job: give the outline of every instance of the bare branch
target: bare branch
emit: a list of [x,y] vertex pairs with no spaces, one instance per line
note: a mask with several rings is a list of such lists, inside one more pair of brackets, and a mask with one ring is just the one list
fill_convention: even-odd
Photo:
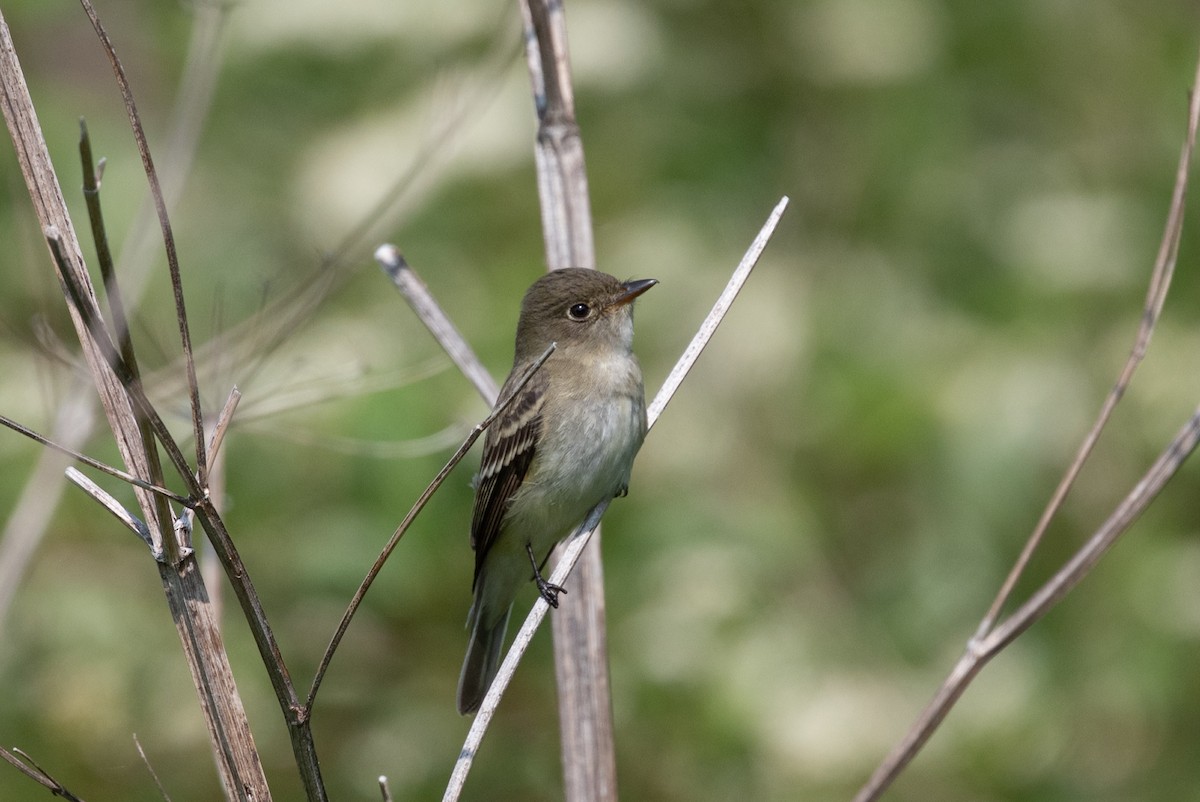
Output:
[[207,454],[209,462],[214,461],[218,455],[226,433],[242,396],[238,387],[233,386],[219,416],[207,446]]
[[53,796],[58,796],[73,802],[84,802],[81,798],[70,792],[40,767],[25,753],[17,748],[12,751],[0,747],[0,756],[24,774],[50,791]]
[[868,802],[879,798],[926,743],[977,674],[989,660],[1042,617],[1089,573],[1111,546],[1126,531],[1195,448],[1200,424],[1199,409],[1140,481],[1107,520],[1077,552],[1015,612],[997,626],[996,619],[1086,461],[1145,354],[1163,306],[1177,260],[1190,167],[1200,121],[1200,66],[1198,62],[1190,97],[1186,138],[1182,149],[1165,230],[1150,279],[1142,319],[1131,353],[1099,414],[996,597],[959,660],[920,715],[855,796],[855,802]]
[[1200,442],[1200,409],[1198,409],[1139,482],[1107,520],[1072,558],[1020,608],[982,639],[973,639],[946,679],[905,735],[854,798],[856,802],[867,802],[878,799],[924,746],[975,677],[989,661],[1063,599],[1088,573],[1153,500]]
[[109,60],[119,87],[150,188],[159,221],[167,258],[189,389],[198,475],[201,486],[207,483],[204,428],[197,378],[176,247],[165,201],[141,121],[126,74],[113,45],[90,0],[80,0],[82,7],[88,16]]
[[[129,373],[131,381],[141,386],[140,370],[134,348],[124,304],[118,283],[103,216],[99,190],[103,164],[98,169],[93,163],[91,143],[85,122],[81,120],[80,153],[83,178],[83,190],[92,232],[122,365]],[[151,479],[162,482],[163,478],[161,463],[155,442],[154,428],[150,419],[153,414],[135,402],[133,410],[143,449],[147,455]],[[83,308],[82,293],[78,291],[71,279],[67,278],[65,284],[72,289],[71,295],[95,336],[98,328],[98,316]],[[172,514],[166,504],[158,499],[158,513],[160,520],[169,520]],[[165,555],[172,558],[175,554],[174,539],[168,539]],[[56,259],[64,259],[56,249]],[[102,352],[108,345],[100,342]],[[70,276],[68,271],[62,270],[64,276]]]
[[499,387],[454,325],[430,293],[427,286],[409,265],[395,245],[384,244],[375,251],[375,258],[422,322],[488,404],[493,406],[499,391]]
[[587,176],[580,130],[576,120],[567,42],[566,22],[562,3],[554,0],[521,0],[527,60],[538,123],[535,151],[539,195],[548,268],[578,267],[595,268],[595,258]]
[[101,462],[54,441],[0,414],[0,424],[13,430],[45,446],[66,455],[88,466],[140,488],[161,495],[186,507],[194,506],[193,500],[162,487],[144,481],[128,473]]
[[[192,478],[185,458],[161,417],[147,396],[136,366],[128,364],[117,350],[104,327],[89,285],[78,280],[80,275],[86,277],[86,273],[74,270],[68,259],[62,236],[55,226],[49,226],[45,232],[49,247],[58,268],[58,274],[65,294],[82,321],[84,330],[125,391],[141,445],[149,479],[163,485],[163,474],[157,449],[152,440],[144,436],[151,431],[163,446],[178,472],[195,497],[202,493]],[[160,497],[156,496],[151,499],[157,506],[158,520],[163,522],[162,529],[164,536],[163,551],[169,560],[177,561],[178,546],[172,537],[167,537],[173,516]]]
[[1197,408],[1157,459],[1109,517],[1075,555],[1024,604],[983,639],[972,649],[988,657],[994,655],[1045,614],[1086,576],[1112,546],[1132,525],[1178,471],[1200,442],[1200,408]]
[[156,560],[163,560],[163,554],[156,547],[150,535],[150,531],[144,522],[132,514],[112,496],[100,487],[88,477],[73,467],[68,467],[65,472],[68,479],[79,487],[117,518],[121,523],[132,531],[149,546]]
[[134,733],[133,738],[135,746],[142,761],[151,776],[163,799],[167,802],[172,802],[170,797],[149,760],[143,748],[139,738]]
[[99,169],[94,163],[90,138],[85,120],[80,119],[80,151],[83,181],[83,193],[87,208],[95,248],[118,346],[123,359],[131,369],[136,369],[137,364],[129,329],[128,319],[117,279],[100,200],[100,188],[104,162],[100,162]]
[[775,230],[790,200],[785,195],[776,205],[734,272],[712,309],[664,382],[663,386],[647,408],[648,425],[652,427],[708,343],[753,269]]
[[[560,0],[520,0],[526,56],[538,125],[534,152],[547,267],[551,270],[569,267],[596,268],[587,173],[582,140],[575,112],[564,7]],[[599,531],[595,532],[595,542],[569,580],[572,602],[562,608],[552,621],[565,799],[569,802],[613,802],[616,792],[616,764],[606,640],[606,611]]]
[[[127,384],[119,381],[113,370],[115,353],[101,353],[103,338],[92,336],[104,330],[84,320],[83,314],[95,314],[95,298],[71,220],[13,46],[9,30],[0,11],[0,103],[32,203],[47,239],[64,291],[76,295],[67,305],[123,460],[133,474],[155,479],[146,449],[142,446]],[[178,563],[157,563],[164,591],[200,699],[223,788],[231,799],[269,799],[270,793],[212,612],[194,560],[186,559]],[[174,544],[173,522],[160,496],[133,488],[155,543]],[[183,478],[190,486],[196,479],[188,473]]]
[[1180,157],[1168,217],[1148,287],[1142,317],[1133,347],[1115,384],[1104,401],[1100,413],[1082,443],[1072,463],[1058,485],[1012,569],[976,631],[976,638],[982,637],[990,630],[1043,537],[1051,521],[1061,506],[1145,355],[1171,284],[1181,239],[1187,188],[1200,118],[1200,96],[1196,93],[1200,85],[1200,63],[1198,63],[1189,102],[1187,133]]
[[[210,105],[213,80],[220,63],[218,48],[220,30],[232,7],[229,3],[203,2],[195,9],[193,33],[177,96],[180,100],[173,111],[167,136],[168,148],[163,183],[169,201],[192,164],[203,119]],[[55,505],[63,490],[61,456],[48,449],[42,453],[37,466],[23,487],[13,515],[0,535],[0,633],[19,580],[46,531]],[[66,393],[57,415],[58,421],[72,421],[70,427],[55,426],[53,438],[58,442],[81,450],[93,427],[93,400],[84,392],[91,384],[76,375],[73,388]],[[123,262],[142,265],[146,238],[138,234],[144,227],[144,214],[138,213],[122,255],[137,251],[137,255]],[[126,274],[127,301],[132,309],[141,297],[146,272],[143,268],[131,282]],[[103,166],[102,159],[95,176],[98,182]]]

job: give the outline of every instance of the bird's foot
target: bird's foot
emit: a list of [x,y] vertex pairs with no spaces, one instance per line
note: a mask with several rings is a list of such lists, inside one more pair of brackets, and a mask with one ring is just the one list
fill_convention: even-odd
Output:
[[557,609],[558,605],[558,594],[568,592],[564,587],[549,582],[538,574],[535,579],[541,597],[553,608]]
[[530,544],[526,544],[526,550],[533,568],[535,582],[542,598],[553,608],[558,609],[558,594],[568,592],[564,587],[547,581],[542,575],[540,568],[534,555]]

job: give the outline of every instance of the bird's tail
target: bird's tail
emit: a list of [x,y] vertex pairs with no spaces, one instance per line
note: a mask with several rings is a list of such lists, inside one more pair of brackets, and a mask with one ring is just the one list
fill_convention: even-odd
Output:
[[478,595],[467,620],[470,630],[468,646],[459,681],[457,695],[457,708],[461,716],[475,712],[479,707],[497,672],[501,661],[502,651],[511,610],[511,603],[498,619],[488,621],[489,616],[481,608],[481,600]]

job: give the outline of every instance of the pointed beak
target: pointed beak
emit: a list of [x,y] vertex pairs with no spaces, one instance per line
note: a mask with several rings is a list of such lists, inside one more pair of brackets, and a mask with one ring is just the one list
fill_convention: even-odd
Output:
[[658,283],[658,279],[642,279],[638,280],[630,280],[622,283],[623,291],[615,300],[612,304],[613,307],[618,307],[630,303],[642,294]]

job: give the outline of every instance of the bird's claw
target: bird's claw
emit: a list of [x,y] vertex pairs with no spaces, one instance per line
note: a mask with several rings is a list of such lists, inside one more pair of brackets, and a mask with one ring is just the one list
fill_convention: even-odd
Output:
[[548,582],[539,575],[536,580],[539,593],[544,600],[553,608],[557,609],[559,604],[557,596],[561,593],[568,593],[564,587]]
[[558,594],[567,592],[565,588],[547,581],[541,574],[541,570],[533,553],[531,544],[527,543],[526,549],[533,571],[533,577],[536,583],[540,596],[553,608],[558,609]]

